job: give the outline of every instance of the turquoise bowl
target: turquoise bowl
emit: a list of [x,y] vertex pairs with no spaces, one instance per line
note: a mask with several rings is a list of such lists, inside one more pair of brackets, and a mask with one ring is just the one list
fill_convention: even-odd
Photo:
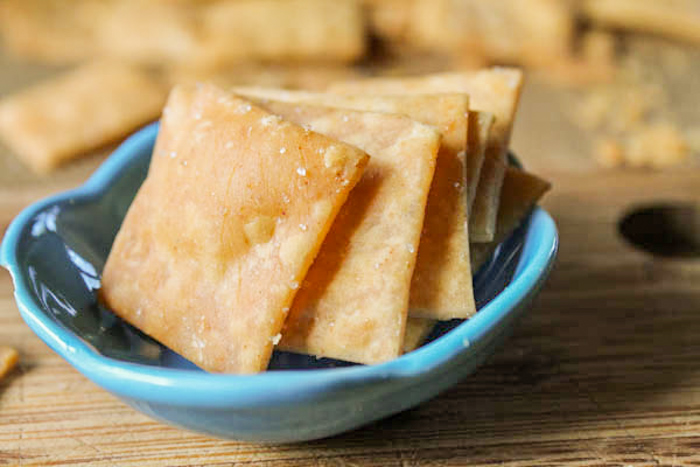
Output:
[[100,287],[100,274],[121,221],[146,174],[159,126],[152,124],[127,139],[83,186],[37,203],[24,210],[8,228],[0,252],[0,263],[11,272],[15,287],[15,297],[21,315],[33,331],[57,353],[88,378],[143,413],[170,424],[218,437],[261,442],[294,442],[331,436],[397,413],[432,398],[472,373],[509,336],[519,316],[526,310],[544,282],[557,254],[558,238],[555,223],[543,209],[535,208],[526,223],[501,245],[492,258],[474,278],[479,312],[470,320],[441,323],[421,348],[384,364],[365,366],[280,352],[275,353],[268,371],[257,375],[208,374],[125,323],[97,303],[95,291]]

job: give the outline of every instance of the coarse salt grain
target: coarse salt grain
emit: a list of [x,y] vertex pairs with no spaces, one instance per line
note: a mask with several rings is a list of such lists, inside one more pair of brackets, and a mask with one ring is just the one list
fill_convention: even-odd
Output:
[[306,176],[307,172],[305,168],[301,167],[300,167],[296,169],[296,172],[301,176]]

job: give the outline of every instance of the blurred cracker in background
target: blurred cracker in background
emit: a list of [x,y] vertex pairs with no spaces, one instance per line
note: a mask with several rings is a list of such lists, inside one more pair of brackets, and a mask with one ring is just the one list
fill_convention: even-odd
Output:
[[[17,58],[40,65],[69,66],[96,59],[117,59],[162,75],[168,84],[211,80],[223,86],[252,85],[321,90],[331,83],[368,75],[391,76],[460,70],[490,65],[517,65],[527,68],[533,78],[527,90],[525,112],[527,117],[529,102],[535,107],[548,106],[552,115],[537,114],[523,122],[529,133],[557,133],[584,144],[549,141],[548,152],[583,146],[594,156],[579,164],[582,168],[598,160],[603,166],[626,165],[629,144],[648,130],[664,126],[668,137],[673,126],[681,143],[668,146],[677,156],[652,161],[649,157],[636,157],[630,165],[657,167],[695,161],[682,153],[697,153],[700,118],[692,101],[700,92],[688,79],[666,78],[698,58],[695,46],[700,38],[700,3],[696,0],[381,0],[77,0],[0,0],[0,32],[5,50]],[[525,155],[541,142],[522,138]],[[21,73],[10,70],[6,82]],[[22,66],[33,73],[42,68]],[[553,114],[568,120],[561,124]],[[662,92],[648,90],[661,86]]]

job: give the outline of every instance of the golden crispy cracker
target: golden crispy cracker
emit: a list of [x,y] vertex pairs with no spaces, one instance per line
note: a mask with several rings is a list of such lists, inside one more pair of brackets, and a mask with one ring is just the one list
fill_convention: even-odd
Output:
[[0,346],[0,380],[9,373],[16,365],[19,359],[19,356],[16,350],[10,347],[4,346]]
[[422,123],[432,125],[441,131],[443,138],[430,191],[416,265],[412,282],[410,301],[410,314],[438,319],[465,318],[472,315],[475,311],[472,288],[472,277],[469,259],[468,217],[465,150],[467,146],[468,114],[468,98],[462,94],[392,96],[366,96],[338,95],[257,88],[237,88],[236,92],[262,99],[276,99],[289,102],[303,102],[355,109],[402,114]]
[[491,129],[494,119],[492,114],[485,112],[469,111],[469,118],[468,148],[467,167],[468,207],[468,212],[471,214],[477,193],[478,184],[481,176],[481,172],[485,158],[486,149]]
[[[487,243],[471,244],[472,266],[474,271],[478,271],[483,266],[499,244],[511,234],[542,196],[550,189],[551,185],[546,181],[534,175],[509,166],[506,171],[502,190],[501,201],[498,218],[498,227],[494,241]],[[433,328],[436,321],[427,319],[409,318],[407,322],[406,338],[404,344],[404,351],[409,352],[420,346]]]
[[[493,68],[472,72],[455,72],[413,77],[391,78],[378,78],[336,83],[329,88],[331,92],[358,94],[364,93],[383,94],[406,94],[439,92],[443,93],[460,92],[470,94],[470,109],[492,113],[495,121],[490,132],[486,152],[486,161],[493,160],[505,164],[510,135],[523,81],[522,71],[511,68]],[[503,180],[498,175],[498,164],[494,163],[491,167],[493,176],[478,184],[476,198],[485,198],[491,203],[475,204],[470,219],[470,232],[482,241],[493,238],[498,207],[498,190]]]
[[202,85],[195,90],[179,87],[173,91],[165,111],[148,176],[130,208],[115,241],[103,273],[101,297],[116,314],[206,370],[219,372],[250,373],[265,369],[295,295],[335,217],[368,161],[368,156],[356,148],[294,125],[211,85]]
[[469,227],[470,239],[473,243],[487,243],[493,240],[497,226],[497,218],[499,207],[499,201],[507,164],[499,158],[487,157],[484,161],[481,171],[480,178],[471,214]]
[[[402,350],[412,273],[414,268],[427,200],[440,142],[440,135],[436,130],[401,116],[300,105],[276,101],[264,104],[267,108],[297,123],[307,125],[314,130],[357,146],[371,154],[371,160],[363,177],[343,207],[296,297],[283,331],[280,347],[286,350],[368,364],[382,362],[399,356]],[[324,156],[330,163],[337,157],[328,151]]]
[[38,172],[48,172],[57,166],[85,152],[115,141],[158,116],[167,92],[161,84],[139,70],[122,64],[110,62],[94,62],[59,77],[36,85],[0,101],[0,135],[25,163]]
[[289,0],[285,1],[265,0],[240,0],[214,3],[206,8],[203,17],[203,25],[209,41],[207,47],[213,61],[226,62],[239,62],[245,60],[302,60],[351,61],[361,57],[365,50],[365,36],[363,12],[359,3],[352,0]]
[[505,240],[520,223],[538,201],[551,187],[550,183],[532,174],[513,167],[508,167],[505,172],[503,187],[501,193],[501,205],[498,216],[496,233],[492,242],[471,245],[471,258],[473,270],[478,271],[490,256],[498,245]]
[[652,33],[694,42],[700,42],[700,9],[697,0],[586,0],[581,3],[583,12],[590,20],[603,25]]

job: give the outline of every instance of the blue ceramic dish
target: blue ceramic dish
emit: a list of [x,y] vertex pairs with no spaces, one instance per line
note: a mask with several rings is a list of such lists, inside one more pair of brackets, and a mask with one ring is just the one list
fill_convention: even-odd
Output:
[[100,283],[100,273],[122,219],[146,173],[158,129],[156,123],[141,130],[123,143],[83,186],[32,205],[21,213],[9,227],[0,250],[0,263],[11,272],[15,286],[15,297],[22,317],[42,340],[88,378],[144,413],[171,424],[219,437],[262,442],[291,442],[332,436],[407,409],[433,397],[465,377],[495,351],[539,290],[555,259],[558,240],[555,224],[544,210],[536,208],[525,225],[500,247],[491,261],[477,275],[474,282],[480,312],[468,321],[443,323],[421,348],[392,361],[372,367],[275,352],[268,372],[256,375],[207,374],[114,316],[97,303],[95,293]]

